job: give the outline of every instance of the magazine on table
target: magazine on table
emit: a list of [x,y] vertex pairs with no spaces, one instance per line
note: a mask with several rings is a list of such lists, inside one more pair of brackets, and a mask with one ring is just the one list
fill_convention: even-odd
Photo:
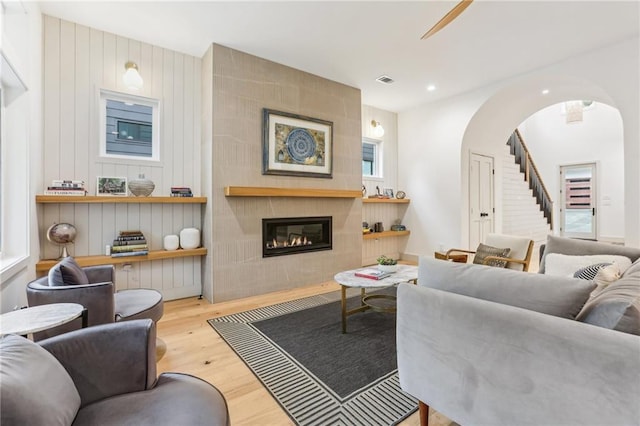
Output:
[[380,280],[385,278],[388,277],[393,274],[393,272],[383,271],[376,269],[366,269],[355,272],[355,276],[367,278],[371,279]]

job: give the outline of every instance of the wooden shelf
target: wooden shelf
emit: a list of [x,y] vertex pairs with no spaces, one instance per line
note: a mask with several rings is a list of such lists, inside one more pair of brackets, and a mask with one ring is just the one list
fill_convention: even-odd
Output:
[[228,186],[224,188],[226,197],[296,197],[319,198],[359,198],[363,195],[361,189],[353,190],[325,189],[315,188],[288,188],[266,187],[252,187]]
[[68,203],[141,203],[184,204],[207,204],[207,197],[181,197],[159,196],[152,197],[98,196],[67,196],[45,195],[36,195],[36,203],[41,204]]
[[[167,259],[195,256],[203,256],[207,254],[207,248],[199,248],[195,249],[182,249],[170,251],[163,250],[155,251],[150,251],[148,255],[142,256],[113,257],[104,255],[90,256],[79,256],[74,258],[79,265],[83,267],[90,266],[114,264],[121,264],[148,261]],[[56,259],[51,260],[40,260],[36,265],[36,272],[45,273],[52,267],[60,261]]]
[[405,199],[388,198],[390,199],[378,198],[363,198],[362,202],[365,203],[383,203],[402,204],[406,204],[410,203],[410,199],[404,198]]
[[405,236],[409,235],[410,231],[407,230],[403,231],[387,231],[379,232],[363,233],[363,239],[367,240],[372,239],[385,238],[389,238]]

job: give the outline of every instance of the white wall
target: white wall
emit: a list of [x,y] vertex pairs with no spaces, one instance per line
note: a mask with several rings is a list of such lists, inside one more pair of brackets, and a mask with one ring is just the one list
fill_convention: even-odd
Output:
[[[408,253],[417,255],[429,253],[443,246],[466,246],[468,239],[468,160],[470,151],[489,154],[502,147],[511,133],[526,117],[547,106],[569,99],[591,99],[612,105],[620,110],[624,128],[625,178],[625,242],[633,246],[640,245],[640,176],[637,165],[640,160],[640,143],[638,94],[640,89],[639,42],[637,37],[613,45],[571,58],[549,67],[445,100],[400,113],[398,117],[399,137],[399,186],[407,188],[407,193],[413,200],[406,222],[412,232],[407,248]],[[501,193],[501,171],[496,169],[496,194]],[[541,95],[542,88],[548,88],[552,91],[546,96]],[[496,200],[496,212],[501,211],[500,200]],[[498,216],[496,230],[500,231],[501,223]]]
[[550,193],[554,202],[554,216],[556,220],[556,231],[559,227],[561,200],[559,193],[560,184],[559,173],[559,165],[595,162],[597,166],[597,195],[596,206],[598,213],[598,226],[597,233],[598,239],[609,240],[624,239],[624,166],[623,125],[619,110],[605,104],[596,103],[593,108],[584,111],[582,122],[566,123],[566,115],[561,113],[562,104],[556,104],[543,109],[528,118],[518,127]]
[[[40,11],[35,3],[25,2],[24,4],[8,3],[2,17],[2,25],[1,48],[10,60],[15,70],[24,81],[28,90],[13,101],[6,109],[3,124],[5,126],[3,143],[14,144],[29,155],[29,163],[26,170],[26,176],[4,182],[13,186],[23,185],[28,205],[27,226],[12,224],[15,232],[27,237],[28,251],[28,258],[20,264],[21,268],[9,278],[0,281],[0,312],[4,313],[20,306],[26,305],[26,296],[25,289],[26,283],[35,278],[35,264],[38,260],[39,246],[38,236],[36,232],[36,210],[33,202],[42,173],[42,158],[41,154],[42,134],[42,76],[41,69],[42,47],[42,24]],[[3,203],[12,196],[3,188]],[[16,199],[12,199],[12,203],[22,202],[23,194]]]

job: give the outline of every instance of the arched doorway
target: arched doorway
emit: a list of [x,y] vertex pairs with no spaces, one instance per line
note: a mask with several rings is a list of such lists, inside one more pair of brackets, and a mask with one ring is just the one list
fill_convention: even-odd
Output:
[[[461,150],[461,238],[471,244],[469,191],[470,187],[469,163],[471,153],[479,153],[496,158],[501,158],[504,153],[504,145],[513,131],[530,117],[544,109],[568,100],[587,99],[615,108],[615,103],[601,88],[587,81],[579,81],[572,77],[560,76],[536,76],[516,83],[497,92],[480,107],[470,120],[463,138]],[[502,188],[502,168],[498,161],[495,173],[495,230],[501,232],[503,223]],[[545,159],[545,169],[549,166]],[[623,118],[619,119],[621,128]],[[617,129],[622,135],[622,128]],[[621,116],[616,109],[617,117]],[[551,177],[556,174],[551,171]],[[551,164],[551,168],[558,166]],[[554,182],[555,188],[558,182]]]

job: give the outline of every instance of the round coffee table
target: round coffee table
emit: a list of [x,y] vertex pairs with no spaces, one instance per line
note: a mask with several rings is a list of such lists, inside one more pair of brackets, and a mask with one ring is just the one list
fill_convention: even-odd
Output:
[[[341,286],[342,333],[346,333],[347,326],[346,325],[347,317],[353,314],[364,311],[369,309],[381,312],[396,313],[395,296],[371,294],[366,294],[366,289],[379,289],[393,286],[405,282],[409,282],[417,280],[418,270],[418,266],[408,265],[398,265],[397,271],[385,278],[379,280],[363,277],[355,276],[356,273],[368,270],[375,269],[375,266],[360,268],[348,271],[340,272],[334,276],[334,280]],[[360,306],[347,311],[346,300],[346,294],[347,288],[360,288]]]
[[5,313],[0,316],[0,335],[12,334],[25,335],[49,329],[57,326],[62,325],[82,316],[83,320],[82,326],[86,327],[87,315],[87,311],[82,305],[73,303],[54,303],[25,308]]

